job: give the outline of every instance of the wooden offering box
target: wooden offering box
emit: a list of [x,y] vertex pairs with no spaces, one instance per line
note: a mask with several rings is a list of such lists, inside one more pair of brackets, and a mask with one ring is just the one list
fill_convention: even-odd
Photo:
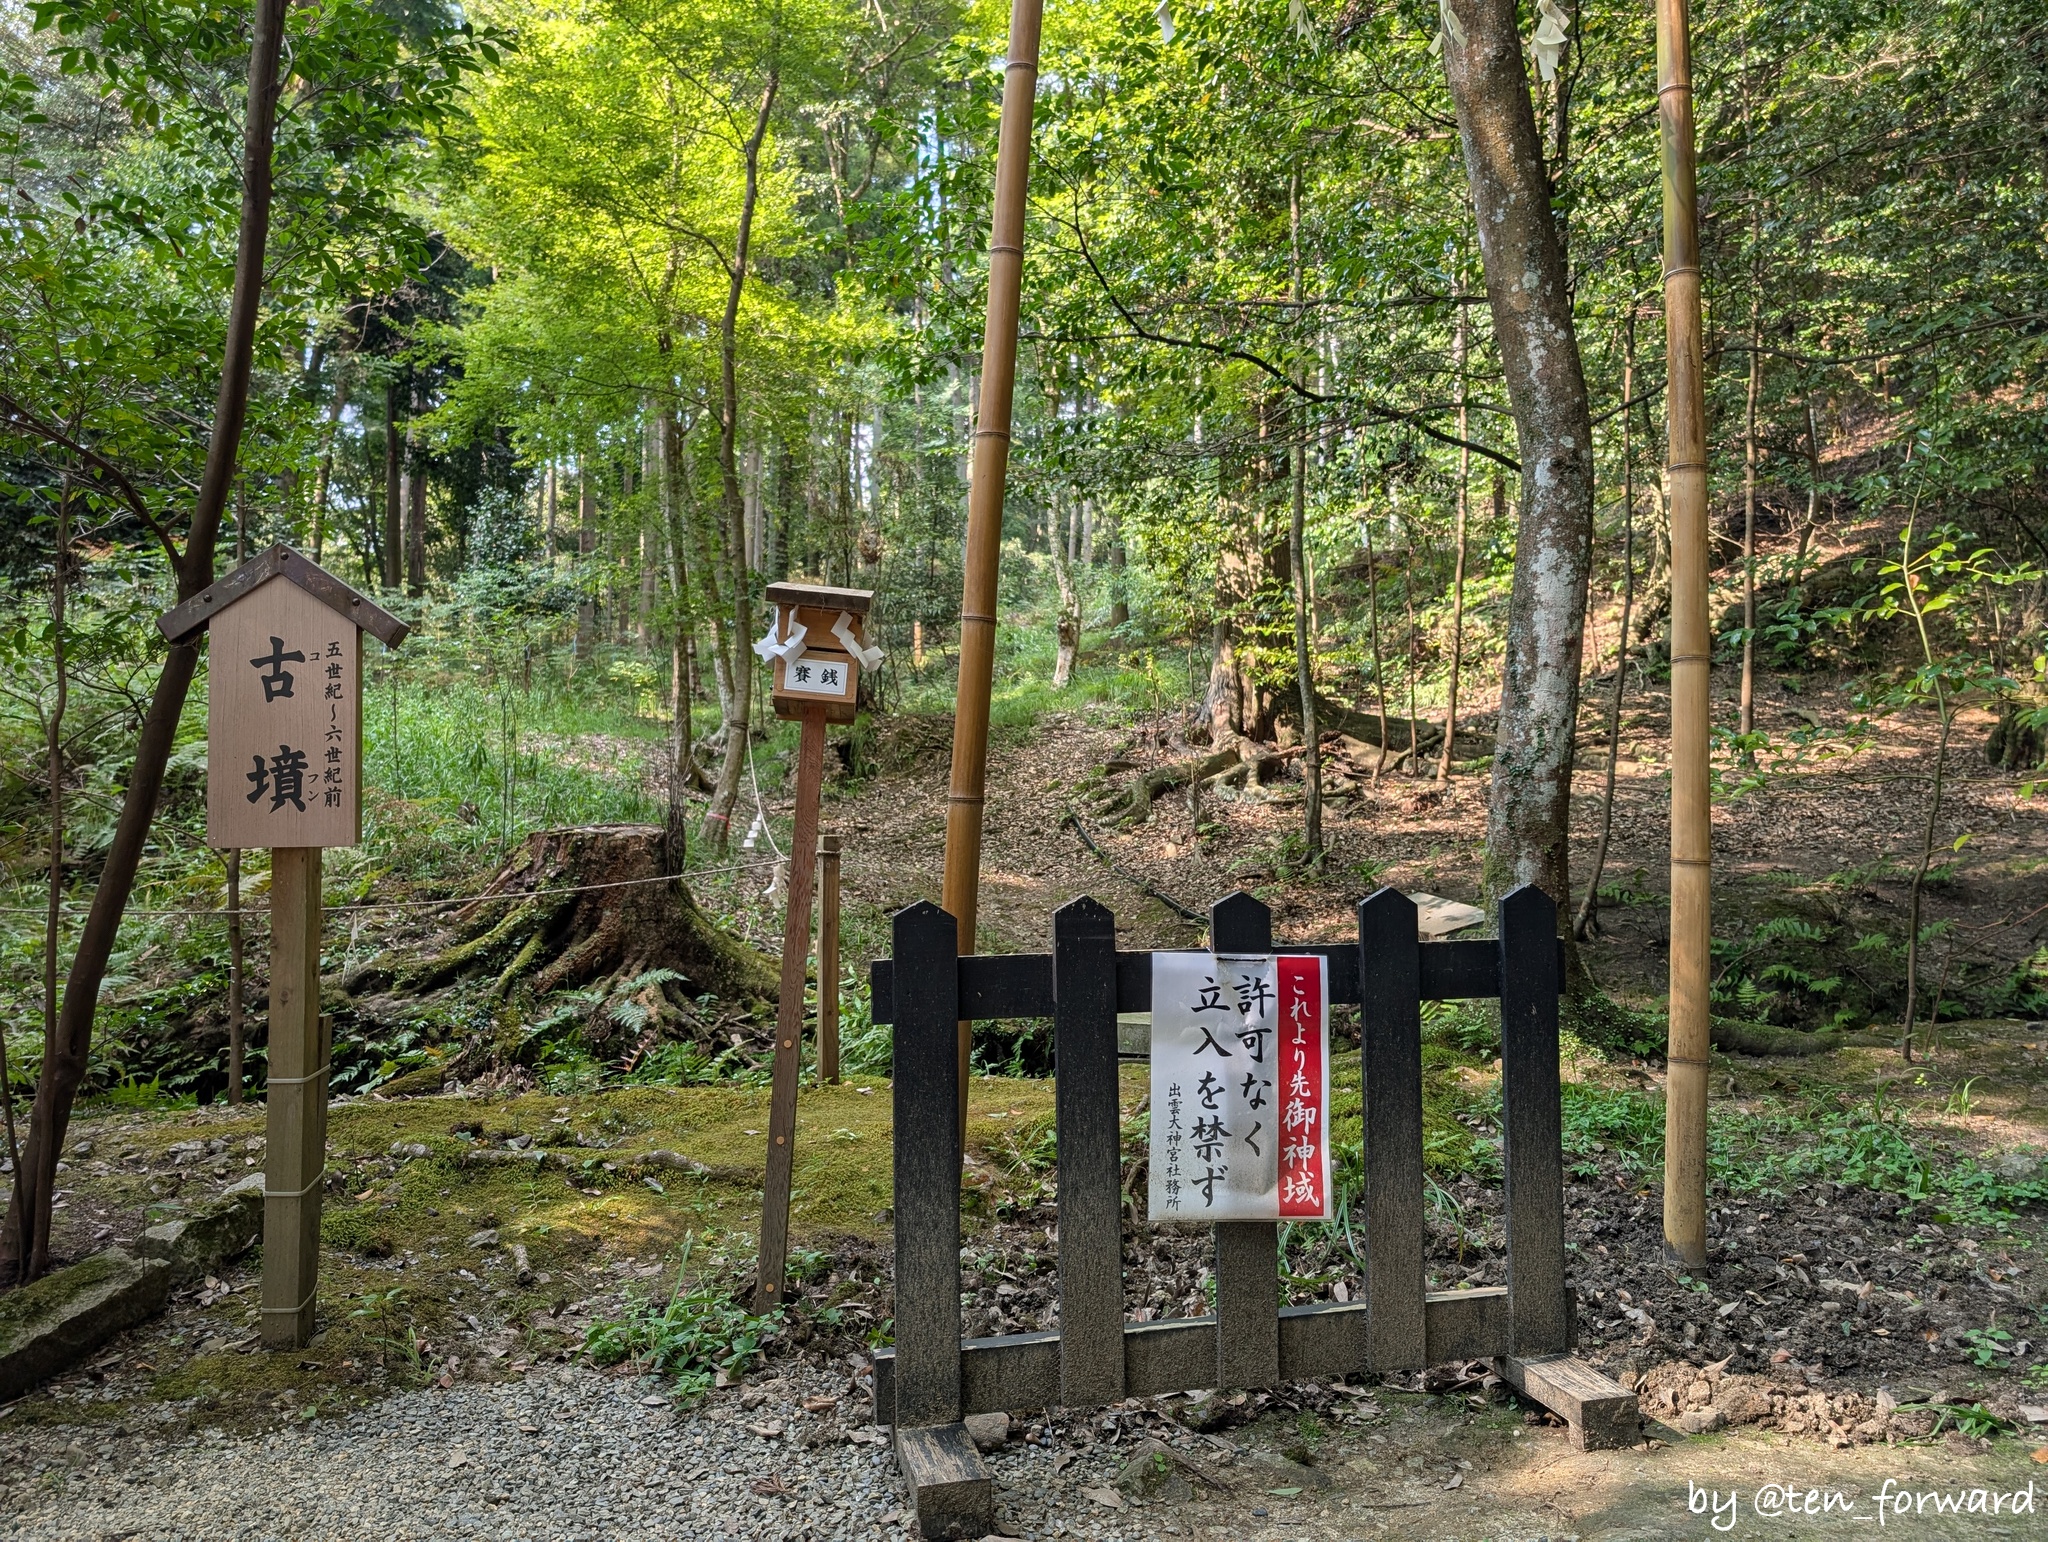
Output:
[[857,651],[867,647],[864,629],[873,596],[871,591],[789,582],[768,585],[764,595],[776,614],[772,636],[780,648],[773,655],[771,694],[778,717],[798,719],[807,705],[825,704],[827,722],[851,723],[855,716],[861,661]]

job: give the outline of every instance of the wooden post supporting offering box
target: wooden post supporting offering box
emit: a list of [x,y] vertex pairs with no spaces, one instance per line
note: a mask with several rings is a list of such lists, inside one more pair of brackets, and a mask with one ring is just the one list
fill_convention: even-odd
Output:
[[[773,611],[769,632],[753,646],[773,668],[771,696],[778,717],[800,721],[795,817],[782,954],[764,1191],[754,1307],[760,1313],[786,1300],[785,1278],[814,868],[813,853],[817,852],[825,724],[854,720],[860,668],[878,665],[882,654],[864,642],[864,620],[872,600],[871,592],[795,583],[775,583],[764,591]],[[836,951],[836,882],[831,899]],[[833,1070],[836,1074],[836,1019]],[[824,970],[821,958],[821,1012]]]
[[820,930],[818,956],[818,1078],[821,1084],[837,1084],[840,1080],[839,1051],[839,1006],[840,836],[826,833],[820,839]]
[[266,1104],[265,1225],[261,1296],[262,1342],[277,1349],[303,1346],[314,1332],[330,1051],[329,1030],[320,1012],[322,849],[360,841],[361,635],[365,630],[394,647],[406,636],[407,626],[286,545],[271,548],[159,619],[159,627],[173,643],[210,632],[208,691],[208,843],[218,848],[271,848],[271,977]]

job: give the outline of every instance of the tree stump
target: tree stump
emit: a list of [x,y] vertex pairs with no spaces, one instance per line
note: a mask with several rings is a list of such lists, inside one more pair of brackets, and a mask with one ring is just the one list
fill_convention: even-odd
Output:
[[772,1002],[779,992],[775,966],[764,954],[728,934],[698,906],[683,881],[662,870],[663,831],[658,825],[604,825],[536,832],[474,899],[455,914],[456,941],[436,953],[409,957],[387,952],[343,981],[351,995],[388,986],[419,994],[465,976],[490,975],[493,993],[502,996],[523,983],[539,994],[659,970],[673,971],[700,992],[734,1003]]

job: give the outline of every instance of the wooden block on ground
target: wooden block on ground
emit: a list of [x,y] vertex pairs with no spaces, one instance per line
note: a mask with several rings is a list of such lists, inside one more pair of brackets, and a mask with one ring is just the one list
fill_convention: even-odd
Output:
[[1572,1444],[1583,1451],[1633,1447],[1642,1439],[1640,1414],[1636,1396],[1577,1357],[1561,1354],[1527,1358],[1504,1356],[1495,1361],[1499,1374],[1518,1392],[1567,1420]]
[[909,1487],[920,1532],[924,1538],[984,1538],[993,1528],[993,1480],[963,1423],[895,1430],[895,1447],[899,1467]]

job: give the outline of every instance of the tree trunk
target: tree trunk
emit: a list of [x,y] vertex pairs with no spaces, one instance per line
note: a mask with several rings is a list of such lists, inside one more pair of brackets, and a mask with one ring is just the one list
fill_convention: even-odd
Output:
[[1244,721],[1233,633],[1228,622],[1219,618],[1212,623],[1212,666],[1204,701],[1204,712],[1208,719],[1212,745],[1220,749],[1241,736]]
[[[49,785],[49,832],[43,960],[43,1019],[47,1046],[50,1026],[57,1021],[60,1008],[58,959],[62,936],[65,759],[62,735],[69,697],[69,663],[66,635],[71,533],[70,519],[71,481],[68,472],[61,480],[55,534],[50,611],[55,701],[46,720],[46,773]],[[15,1127],[10,1083],[5,1090],[10,1161],[17,1189],[24,1179]]]
[[[1759,277],[1754,274],[1749,322],[1749,354],[1744,429],[1744,515],[1742,557],[1742,587],[1743,635],[1739,697],[1739,732],[1746,736],[1754,731],[1756,595],[1756,502],[1758,457],[1757,422],[1761,369],[1759,324],[1760,298],[1754,283]],[[1753,751],[1744,751],[1745,758],[1753,762]]]
[[1109,624],[1112,630],[1126,627],[1130,620],[1127,584],[1127,555],[1120,519],[1112,534],[1109,555],[1111,597]]
[[1568,843],[1571,783],[1593,487],[1590,416],[1572,312],[1570,287],[1528,89],[1514,0],[1450,0],[1463,25],[1465,41],[1447,40],[1445,58],[1467,167],[1492,317],[1517,433],[1523,487],[1488,823],[1485,882],[1493,897],[1524,881],[1545,889],[1562,908],[1569,902]]
[[[18,1163],[4,1230],[0,1230],[0,1277],[36,1278],[49,1266],[51,1213],[57,1164],[75,1095],[85,1073],[101,985],[144,849],[196,664],[198,644],[190,642],[170,647],[144,717],[113,837],[73,958],[56,1021],[45,1025],[45,1046],[27,1144]],[[255,9],[248,83],[237,259],[224,341],[222,375],[205,465],[177,573],[178,599],[187,600],[212,583],[215,548],[244,426],[271,205],[271,161],[285,0],[260,0]]]
[[635,636],[639,650],[651,656],[654,650],[654,614],[659,595],[661,560],[661,536],[651,524],[643,522],[639,538],[639,559],[641,574],[635,621]]
[[[1624,590],[1617,646],[1616,673],[1609,704],[1607,732],[1608,756],[1601,826],[1591,870],[1574,927],[1574,936],[1581,942],[1590,938],[1598,908],[1598,891],[1611,838],[1617,780],[1621,707],[1625,690],[1634,589],[1633,552],[1633,452],[1630,411],[1622,411],[1622,435],[1624,538]],[[1634,360],[1634,314],[1632,309],[1624,320],[1624,367],[1621,396],[1626,404],[1632,395]]]
[[1440,784],[1448,783],[1457,725],[1459,689],[1462,666],[1464,580],[1467,559],[1470,461],[1466,367],[1468,354],[1469,322],[1466,306],[1458,306],[1453,357],[1457,371],[1458,435],[1460,440],[1451,625],[1452,641],[1444,730],[1436,778]]
[[[1302,726],[1304,795],[1304,838],[1308,863],[1319,868],[1323,861],[1321,744],[1316,708],[1314,641],[1305,531],[1307,456],[1311,436],[1306,411],[1298,413],[1292,453],[1292,480],[1288,554],[1293,597],[1294,648]],[[1304,294],[1301,243],[1301,183],[1298,169],[1290,176],[1290,258],[1292,296],[1299,321]]]
[[1362,524],[1367,562],[1370,652],[1377,705],[1377,756],[1371,775],[1375,784],[1384,771],[1387,758],[1388,734],[1388,715],[1379,622],[1377,566],[1371,531],[1371,521],[1369,517]]
[[[597,618],[595,596],[588,590],[589,574],[585,571],[578,574],[579,595],[572,657],[579,661],[585,660],[595,645]],[[579,522],[577,537],[577,552],[580,560],[595,553],[597,542],[595,495],[586,464],[579,464],[578,488]]]
[[[1900,1048],[1905,1060],[1912,1061],[1917,1002],[1922,903],[1926,876],[1931,866],[1945,786],[1946,759],[1952,727],[1950,702],[1941,670],[1936,665],[1912,554],[1915,520],[1910,514],[1903,536],[1900,572],[1902,600],[1913,618],[1926,665],[1933,682],[1938,718],[1938,741],[1921,852],[1909,890],[1904,1018]],[[1934,1025],[1930,1019],[1928,1034],[1931,1047]]]
[[694,682],[691,677],[691,657],[695,623],[685,546],[680,479],[681,427],[673,410],[664,410],[657,420],[658,487],[667,538],[674,616],[672,695],[674,700],[670,745],[670,775],[664,825],[663,863],[670,874],[682,872],[687,856],[689,810],[687,795],[701,783],[693,739]]
[[1322,759],[1315,696],[1315,658],[1306,557],[1305,523],[1306,439],[1295,444],[1289,552],[1293,594],[1295,660],[1302,725],[1304,796],[1304,837],[1309,864],[1320,867],[1324,853],[1322,814]]
[[728,847],[731,817],[747,758],[753,682],[751,579],[746,566],[745,511],[737,463],[739,401],[736,373],[736,325],[748,267],[752,228],[758,195],[760,153],[778,90],[779,76],[772,70],[761,96],[751,134],[743,149],[745,179],[725,306],[720,323],[720,372],[719,461],[726,526],[727,561],[730,568],[732,631],[729,667],[732,679],[721,766],[700,835],[714,854],[722,855]]
[[1076,498],[1069,503],[1067,529],[1063,536],[1058,528],[1057,503],[1048,508],[1052,526],[1050,547],[1058,595],[1056,623],[1056,659],[1051,684],[1054,689],[1065,689],[1071,682],[1077,660],[1081,631],[1080,601],[1074,572],[1079,534],[1079,502]]
[[337,364],[335,387],[322,434],[321,453],[316,476],[310,539],[312,560],[317,564],[323,559],[326,517],[328,511],[338,423],[347,406],[349,393],[346,355]]
[[415,432],[409,421],[406,439],[405,463],[403,477],[405,524],[404,538],[407,588],[414,597],[423,596],[426,585],[427,511],[425,467]]
[[[1402,587],[1407,628],[1405,644],[1405,668],[1407,700],[1407,737],[1411,747],[1418,747],[1417,678],[1421,656],[1420,637],[1414,607],[1413,560],[1408,571],[1404,572]],[[1420,755],[1412,752],[1404,758],[1408,774],[1415,777],[1421,774]]]
[[[227,1100],[232,1107],[243,1102],[244,1076],[246,980],[246,958],[241,889],[242,850],[231,847],[223,853],[227,907],[227,930],[229,946],[228,1013],[228,1067]],[[246,557],[247,537],[246,504],[243,497],[243,484],[238,481],[234,561],[238,569]]]
[[1805,400],[1807,431],[1809,490],[1806,512],[1797,540],[1789,588],[1791,603],[1798,604],[1797,593],[1817,522],[1821,468],[1818,440],[1818,422],[1810,391]]
[[384,588],[394,590],[400,586],[403,539],[402,512],[404,507],[401,446],[397,425],[398,382],[394,378],[385,385],[383,435],[384,465],[384,488],[382,534],[382,579]]
[[229,945],[227,1102],[239,1107],[244,1097],[246,954],[241,887],[241,849],[231,848],[224,853],[227,906],[227,931]]

